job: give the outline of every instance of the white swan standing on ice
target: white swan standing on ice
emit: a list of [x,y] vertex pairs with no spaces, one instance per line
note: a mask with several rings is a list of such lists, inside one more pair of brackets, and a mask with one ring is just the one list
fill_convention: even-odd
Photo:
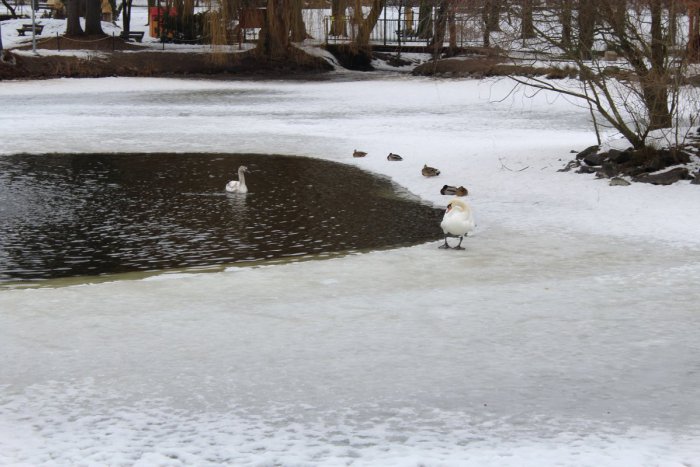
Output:
[[227,183],[225,188],[227,192],[238,193],[247,193],[248,190],[245,182],[245,178],[244,173],[249,171],[246,166],[240,166],[238,170],[238,180],[232,180]]
[[475,229],[475,223],[471,207],[466,201],[459,199],[452,199],[448,205],[442,221],[440,225],[445,235],[445,243],[438,248],[447,249],[451,248],[447,242],[447,237],[460,237],[459,245],[453,248],[459,250],[465,249],[461,245],[463,238]]

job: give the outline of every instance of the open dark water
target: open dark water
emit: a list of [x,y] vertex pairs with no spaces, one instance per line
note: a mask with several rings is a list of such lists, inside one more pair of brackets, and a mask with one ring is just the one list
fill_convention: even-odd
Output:
[[[100,154],[78,155],[54,154],[50,155],[17,155],[0,157],[0,283],[43,280],[55,278],[199,267],[414,244],[440,238],[439,222],[443,212],[399,194],[397,187],[388,180],[368,174],[354,167],[315,159],[279,156],[205,154]],[[249,191],[246,195],[225,193],[226,181],[235,178],[238,165],[247,165],[250,171],[246,179]]]

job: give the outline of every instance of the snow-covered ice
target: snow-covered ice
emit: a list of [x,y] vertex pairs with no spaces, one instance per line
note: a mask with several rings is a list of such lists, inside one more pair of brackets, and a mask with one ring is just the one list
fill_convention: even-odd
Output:
[[[543,93],[530,100],[512,90],[508,81],[440,80],[384,75],[370,79],[354,73],[340,73],[322,82],[249,82],[119,78],[1,83],[0,155],[22,152],[227,152],[304,155],[353,164],[390,177],[428,202],[441,206],[449,200],[438,193],[443,184],[467,186],[477,219],[477,235],[464,240],[465,252],[437,250],[440,242],[324,260],[245,268],[50,288],[0,291],[0,464],[57,465],[522,465],[700,466],[700,346],[698,337],[700,291],[700,190],[694,185],[613,187],[590,176],[557,172],[576,151],[595,143],[587,109]],[[442,176],[427,180],[419,173],[424,163],[440,168]],[[389,151],[403,155],[404,162],[387,162]],[[364,159],[351,158],[355,148],[369,152]]]

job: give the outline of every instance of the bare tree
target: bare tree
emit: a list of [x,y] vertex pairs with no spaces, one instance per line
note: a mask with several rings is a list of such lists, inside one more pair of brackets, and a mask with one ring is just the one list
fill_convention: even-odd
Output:
[[449,6],[452,0],[439,0],[437,8],[437,13],[435,23],[435,28],[433,36],[428,46],[433,49],[433,54],[435,58],[437,58],[443,45],[447,28],[447,21]]
[[70,36],[79,36],[84,34],[84,31],[80,23],[80,0],[66,0],[66,13],[67,18],[66,25],[66,30],[65,35]]
[[[541,52],[566,58],[578,71],[581,86],[577,89],[555,81],[535,77],[531,78],[513,77],[517,82],[539,89],[554,91],[579,98],[588,103],[602,117],[603,121],[617,130],[636,148],[644,148],[650,131],[670,127],[687,114],[680,108],[683,77],[688,61],[686,55],[670,54],[672,13],[660,0],[639,0],[636,8],[632,8],[623,0],[597,1],[595,12],[591,11],[587,2],[579,2],[578,18],[576,22],[578,45],[568,42],[559,20],[563,15],[562,8],[566,8],[565,2],[558,2],[538,15],[534,28]],[[614,68],[602,57],[602,50],[613,51],[618,58]],[[601,53],[593,53],[594,47]]]
[[[128,33],[130,30],[130,26],[132,6],[132,0],[121,0],[122,10],[122,26],[123,32]],[[166,10],[170,10],[167,8],[166,6]]]
[[101,20],[102,16],[101,11],[101,0],[86,0],[85,25],[85,34],[92,35],[105,35],[101,27]]
[[0,0],[2,1],[2,3],[10,14],[12,18],[17,18],[17,15],[14,8],[6,1],[8,0]]
[[679,6],[677,0],[668,0],[669,29],[669,42],[671,46],[675,46],[676,44],[678,32],[678,24]]
[[565,50],[570,50],[572,43],[572,22],[573,0],[556,0],[555,8],[558,13],[559,20],[561,27],[561,36],[560,40],[562,48]]
[[220,63],[225,63],[228,57],[223,46],[227,45],[233,42],[242,42],[242,27],[246,20],[242,17],[246,14],[243,10],[243,4],[237,0],[224,0],[217,3],[218,8],[215,7],[210,0],[206,0],[209,11],[207,15],[207,23],[205,27],[211,38],[212,48],[213,53],[212,56],[213,61]]
[[369,47],[369,43],[371,32],[375,27],[382,12],[386,4],[386,0],[369,0],[370,8],[368,15],[365,17],[362,11],[362,0],[355,0],[354,11],[354,21],[357,26],[357,35],[355,39],[355,45],[361,49],[365,49]]
[[595,29],[597,13],[597,0],[578,0],[577,14],[578,30],[578,44],[577,55],[584,60],[590,60],[592,57],[592,52],[595,33]]
[[456,52],[457,46],[456,35],[455,12],[456,4],[456,0],[439,0],[437,10],[434,33],[428,48],[432,48],[434,57],[437,57],[442,51],[445,39],[445,35],[449,32],[449,47],[448,54],[452,55]]
[[419,37],[425,39],[430,39],[433,35],[434,24],[433,17],[433,9],[434,5],[432,0],[420,0],[419,7],[419,13],[418,28],[417,32]]
[[520,6],[521,34],[521,39],[530,39],[535,37],[535,33],[533,20],[533,16],[534,0],[520,0],[521,5]]
[[488,16],[487,26],[490,31],[496,32],[501,30],[501,25],[500,20],[503,7],[504,0],[486,0],[486,7],[489,11]]
[[500,20],[503,3],[503,0],[481,0],[483,31],[483,43],[484,47],[490,47],[491,43],[491,33],[496,32],[501,30]]
[[455,0],[451,0],[449,3],[448,15],[447,20],[448,24],[449,42],[449,47],[450,53],[456,53],[457,49],[457,24],[456,17],[457,3]]
[[291,40],[294,42],[302,42],[307,36],[305,24],[303,18],[303,0],[291,0],[290,23],[291,21]]
[[330,35],[337,36],[347,37],[347,31],[346,12],[348,4],[348,0],[332,0],[331,5],[331,12],[332,18],[330,30]]
[[267,0],[267,8],[265,25],[261,28],[260,35],[256,49],[259,54],[269,59],[275,60],[289,56],[291,19],[290,16],[290,0]]

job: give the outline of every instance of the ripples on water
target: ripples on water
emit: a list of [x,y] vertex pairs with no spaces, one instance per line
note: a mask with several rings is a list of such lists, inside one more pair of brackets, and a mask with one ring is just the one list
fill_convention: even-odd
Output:
[[[17,155],[0,157],[0,282],[36,280],[65,277],[207,266],[412,244],[439,238],[439,211],[397,194],[397,188],[389,180],[370,175],[352,166],[299,157],[245,155],[178,154],[99,154],[95,155]],[[252,171],[247,175],[248,195],[229,194],[224,191],[225,182],[236,177],[237,166],[245,164]]]

